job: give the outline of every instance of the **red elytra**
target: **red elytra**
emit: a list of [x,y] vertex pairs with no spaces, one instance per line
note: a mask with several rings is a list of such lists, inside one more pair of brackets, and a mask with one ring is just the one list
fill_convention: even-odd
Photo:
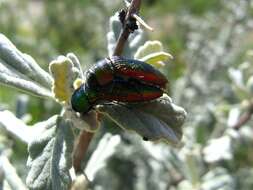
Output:
[[115,77],[119,77],[127,81],[128,80],[132,80],[134,79],[139,81],[148,85],[152,85],[157,86],[164,89],[166,86],[167,82],[168,82],[166,78],[160,71],[156,69],[152,66],[151,65],[144,62],[132,59],[127,59],[122,57],[116,56],[112,56],[114,57],[104,59],[100,61],[92,67],[89,70],[87,74],[87,80],[88,84],[92,84],[89,86],[104,86],[112,82],[115,78]]
[[128,59],[123,58],[121,57],[115,56],[110,59],[114,69],[114,73],[119,76],[137,79],[138,80],[150,85],[155,85],[160,87],[161,88],[165,88],[168,81],[166,77],[158,70],[149,64],[146,63],[138,60]]

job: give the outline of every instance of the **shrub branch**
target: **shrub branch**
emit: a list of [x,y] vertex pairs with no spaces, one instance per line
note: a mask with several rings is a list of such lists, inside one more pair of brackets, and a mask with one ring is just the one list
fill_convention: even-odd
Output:
[[234,129],[238,130],[251,119],[253,112],[253,102],[251,102],[246,112],[241,115],[237,122],[233,127]]
[[[130,5],[127,9],[127,11],[123,19],[122,21],[121,19],[122,25],[122,29],[119,37],[117,41],[115,49],[113,55],[115,55],[120,56],[122,53],[124,49],[125,44],[130,34],[134,31],[129,24],[134,22],[136,25],[136,19],[132,16],[138,14],[141,4],[141,0],[132,0],[132,1]],[[79,138],[76,145],[73,158],[73,166],[76,172],[78,173],[82,172],[81,163],[88,149],[88,148],[93,136],[93,133],[88,132],[84,130],[80,132]]]
[[131,4],[130,5],[127,10],[127,12],[125,16],[121,21],[123,25],[123,27],[121,31],[120,35],[117,41],[117,42],[113,55],[118,55],[118,56],[122,54],[125,44],[131,32],[132,34],[133,30],[130,28],[128,23],[129,23],[133,22],[133,18],[134,19],[136,23],[136,19],[132,16],[135,15],[137,15],[139,11],[141,4],[141,0],[132,0]]

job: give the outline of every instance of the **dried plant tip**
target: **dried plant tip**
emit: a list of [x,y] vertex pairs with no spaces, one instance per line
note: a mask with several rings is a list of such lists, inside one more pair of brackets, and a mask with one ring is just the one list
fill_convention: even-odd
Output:
[[51,62],[49,68],[54,80],[52,88],[52,93],[53,91],[56,100],[62,103],[66,103],[69,102],[71,96],[74,90],[73,85],[75,78],[77,77],[75,72],[74,71],[74,66],[72,60],[64,56],[60,56],[57,58],[58,59]]
[[151,31],[154,31],[154,29],[150,26],[140,17],[136,14],[132,14],[132,17],[136,19],[139,23],[140,25],[147,29]]
[[130,32],[132,33],[139,28],[138,27],[138,26],[136,22],[136,19],[132,17],[131,17],[127,20],[126,24],[126,28],[129,29]]

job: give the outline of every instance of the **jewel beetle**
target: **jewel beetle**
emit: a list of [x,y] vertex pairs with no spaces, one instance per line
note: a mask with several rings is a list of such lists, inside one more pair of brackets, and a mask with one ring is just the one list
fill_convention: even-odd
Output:
[[87,71],[86,76],[86,82],[79,87],[79,88],[75,90],[71,98],[71,104],[74,111],[84,113],[88,112],[92,107],[98,104],[105,102],[110,102],[114,101],[128,103],[150,101],[162,96],[163,90],[168,82],[165,76],[159,71],[149,64],[144,62],[132,59],[129,59],[117,56],[112,57],[103,59],[94,65]]

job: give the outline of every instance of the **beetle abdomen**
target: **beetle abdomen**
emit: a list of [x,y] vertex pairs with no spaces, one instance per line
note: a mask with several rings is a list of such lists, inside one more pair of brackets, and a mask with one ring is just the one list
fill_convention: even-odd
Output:
[[101,96],[98,98],[109,101],[127,102],[131,103],[132,102],[138,102],[149,101],[160,97],[163,93],[163,91],[159,88],[155,86],[144,84],[137,82],[128,82],[121,80],[115,80],[114,82],[109,85],[103,88],[99,94]]

